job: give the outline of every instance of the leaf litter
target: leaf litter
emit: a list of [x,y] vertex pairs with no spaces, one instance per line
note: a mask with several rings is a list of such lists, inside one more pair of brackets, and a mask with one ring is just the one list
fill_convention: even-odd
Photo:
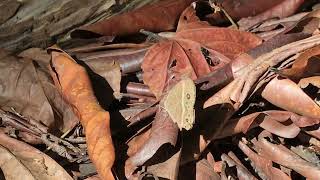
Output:
[[320,17],[316,2],[297,0],[247,1],[239,0],[193,1],[181,1],[163,0],[87,25],[74,28],[70,38],[86,38],[90,40],[64,42],[44,49],[33,47],[16,54],[0,49],[0,120],[0,167],[5,179],[162,179],[302,179],[319,179],[320,171],[320,117],[319,97]]

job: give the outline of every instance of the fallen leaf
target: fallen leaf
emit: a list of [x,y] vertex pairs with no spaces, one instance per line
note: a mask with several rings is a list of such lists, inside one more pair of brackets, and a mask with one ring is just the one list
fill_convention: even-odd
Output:
[[292,169],[309,179],[313,179],[315,180],[320,178],[320,168],[313,164],[304,160],[281,144],[277,145],[267,141],[265,138],[259,138],[258,141],[253,141],[254,145],[259,149],[257,151],[264,157],[269,159],[279,164],[283,165]]
[[[298,135],[300,131],[299,124],[306,124],[306,122],[313,122],[312,125],[319,122],[319,119],[314,119],[300,116],[288,111],[276,111],[272,111],[256,112],[242,117],[237,119],[232,119],[228,121],[224,128],[225,130],[220,133],[219,138],[233,135],[241,132],[243,133],[247,133],[249,129],[255,128],[255,127],[259,126],[268,131],[272,133],[281,137],[288,138],[294,138]],[[294,123],[291,122],[291,124],[287,123],[287,125],[281,124],[289,120],[293,120]]]
[[268,19],[275,18],[281,18],[289,16],[295,13],[295,12],[300,6],[304,1],[305,0],[283,0],[282,2],[263,12],[253,17],[250,17],[242,19],[238,22],[240,30],[247,30],[251,28],[251,27]]
[[157,113],[154,121],[153,121],[150,133],[149,139],[144,142],[143,146],[139,145],[140,148],[131,156],[126,160],[125,167],[125,172],[126,176],[128,179],[134,175],[132,174],[137,167],[142,165],[153,156],[154,156],[159,148],[163,145],[168,143],[173,146],[176,144],[179,130],[178,126],[173,122],[168,114],[165,110],[161,109],[159,109]]
[[55,47],[49,49],[52,57],[50,68],[51,75],[54,81],[56,86],[67,102],[69,102],[73,107],[74,111],[80,119],[80,121],[85,130],[87,146],[88,146],[88,153],[92,161],[95,165],[99,174],[102,179],[115,179],[111,171],[115,158],[115,154],[110,131],[110,113],[102,109],[94,95],[88,75],[84,67],[79,65],[67,54]]
[[15,139],[8,137],[4,132],[0,132],[0,163],[1,169],[4,175],[7,180],[19,180],[26,179],[30,180],[41,179],[54,179],[58,180],[62,179],[71,180],[73,179],[58,163],[45,154],[29,145]]
[[315,36],[298,41],[289,44],[276,49],[270,52],[260,56],[253,62],[244,68],[238,71],[237,74],[238,77],[210,98],[204,103],[204,108],[218,104],[222,104],[227,103],[231,104],[236,110],[240,108],[247,97],[251,89],[259,79],[268,69],[268,68],[276,65],[284,60],[289,57],[295,54],[305,50],[319,45],[320,36],[314,35]]
[[[258,0],[226,0],[220,1],[222,0],[217,0],[213,2],[215,2],[217,6],[223,8],[229,15],[232,19],[237,21],[239,19],[251,16],[255,16],[278,4],[282,2],[284,0],[272,0],[268,1]],[[223,12],[220,11],[209,14],[204,18],[212,24],[219,24],[229,22],[229,20],[225,16]]]
[[190,29],[182,30],[176,34],[176,38],[180,38],[192,40],[201,44],[201,45],[214,50],[221,53],[226,56],[232,60],[242,53],[246,52],[262,43],[262,40],[254,34],[233,29],[228,28],[214,27],[206,27],[202,28]]
[[70,105],[66,104],[55,88],[49,74],[46,73],[45,70],[38,66],[31,59],[18,58],[8,54],[0,49],[0,70],[2,75],[0,78],[1,90],[0,99],[1,109],[8,111],[14,111],[28,118],[32,118],[40,122],[49,127],[49,131],[57,133],[63,133],[73,128],[78,122],[78,121],[71,109]]
[[156,32],[166,31],[174,29],[180,14],[193,0],[177,0],[164,0],[156,3],[144,6],[136,10],[132,11],[109,18],[88,26],[86,26],[72,32],[70,37],[80,37],[80,34],[84,31],[88,31],[93,32],[97,34],[106,36],[125,35],[137,33],[141,30],[139,29],[144,29],[149,31]]
[[278,77],[276,77],[268,83],[262,92],[262,97],[264,98],[273,104],[283,109],[308,117],[314,118],[318,118],[320,115],[320,108],[308,95],[303,92],[301,88],[295,83],[292,81],[288,79],[282,79]]
[[209,23],[205,21],[200,21],[199,17],[196,15],[196,11],[195,9],[197,5],[197,3],[195,2],[188,7],[184,10],[180,16],[178,25],[176,31],[178,32],[182,30],[190,29],[194,29],[206,27],[210,27]]
[[309,84],[313,84],[312,85],[317,87],[320,88],[320,76],[311,76],[313,77],[308,77],[300,79],[299,83],[298,81],[298,86],[301,88],[306,88]]
[[164,162],[163,162],[150,166],[147,167],[147,172],[152,174],[158,177],[165,178],[172,180],[173,180],[177,179],[179,170],[180,159],[181,151],[176,152],[174,155]]
[[226,162],[226,165],[227,163],[229,167],[233,167],[235,166],[237,170],[237,176],[240,180],[244,180],[249,179],[253,180],[258,179],[254,177],[242,164],[238,164],[237,162],[227,155],[226,154],[222,154],[221,157],[222,160]]
[[293,66],[287,69],[283,69],[279,71],[279,74],[293,79],[299,79],[313,75],[316,73],[320,72],[320,46],[316,46],[307,50],[301,54],[300,53],[299,57],[294,61]]
[[[135,72],[141,70],[141,65],[144,57],[148,49],[148,48],[143,47],[145,48],[126,48],[122,49],[122,48],[106,51],[101,51],[86,53],[75,53],[76,57],[81,60],[85,62],[87,64],[92,64],[90,65],[94,67],[97,66],[101,66],[102,69],[104,65],[104,63],[109,63],[113,61],[114,61],[120,65],[122,74],[125,74]],[[98,65],[93,65],[96,64]]]
[[[215,69],[227,63],[229,59],[217,52],[206,48],[201,46],[200,44],[190,40],[182,39],[177,39],[173,40],[165,40],[153,45],[147,53],[142,64],[143,76],[144,83],[147,84],[156,97],[159,98],[167,85],[167,81],[171,78],[177,76],[176,78],[183,76],[188,77],[190,76],[193,80],[197,78],[205,75],[211,71],[211,69]],[[211,66],[209,65],[206,59],[213,65]],[[205,54],[202,52],[203,50]]]
[[288,180],[291,179],[291,178],[279,169],[276,168],[272,166],[272,161],[263,157],[256,153],[252,150],[244,143],[241,141],[239,141],[238,146],[246,156],[250,159],[255,170],[262,179],[284,179]]

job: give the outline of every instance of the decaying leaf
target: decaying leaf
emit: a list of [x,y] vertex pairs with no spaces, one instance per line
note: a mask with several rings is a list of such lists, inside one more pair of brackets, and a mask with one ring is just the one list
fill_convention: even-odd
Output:
[[86,139],[88,150],[88,154],[95,165],[99,174],[102,179],[114,179],[111,169],[115,158],[115,154],[110,131],[110,116],[108,112],[102,109],[98,103],[91,86],[91,83],[84,67],[79,65],[68,55],[56,47],[50,49],[52,58],[50,67],[51,75],[54,80],[56,86],[65,99],[72,105],[74,111],[80,119],[81,123],[85,129]]
[[269,9],[264,12],[253,17],[250,17],[240,20],[238,23],[240,27],[240,29],[245,30],[246,30],[259,23],[264,21],[268,19],[275,18],[281,18],[289,16],[295,13],[295,12],[300,6],[304,1],[305,0],[283,0],[282,2]]
[[284,179],[288,180],[291,179],[291,178],[279,169],[276,168],[272,166],[272,161],[263,157],[256,153],[251,149],[244,143],[241,141],[240,140],[238,145],[239,147],[243,152],[243,153],[247,155],[248,157],[252,162],[252,166],[253,166],[255,170],[262,179],[267,179],[265,178],[272,179]]
[[279,145],[274,144],[270,142],[264,138],[259,138],[259,140],[254,142],[253,142],[256,147],[257,145],[258,150],[257,150],[262,156],[271,160],[279,164],[281,164],[294,170],[309,179],[313,179],[315,180],[320,178],[320,167],[317,166],[311,163],[304,160],[281,144]]
[[14,111],[28,118],[32,118],[48,126],[51,132],[59,132],[63,133],[73,128],[78,122],[78,120],[72,111],[70,106],[65,103],[54,86],[49,74],[46,73],[45,70],[37,66],[37,64],[30,59],[24,58],[18,58],[5,52],[5,51],[0,50],[0,69],[1,73],[0,82],[1,86],[0,105],[3,110],[10,111]]
[[164,0],[153,4],[147,5],[138,9],[124,14],[118,15],[108,19],[99,22],[79,29],[72,32],[71,35],[72,37],[76,37],[83,31],[90,31],[100,35],[110,36],[121,35],[126,35],[134,33],[138,33],[140,29],[144,29],[150,31],[156,32],[172,30],[175,26],[180,14],[193,0]]
[[159,109],[157,113],[154,121],[153,121],[150,133],[149,139],[145,140],[143,146],[139,145],[140,148],[126,161],[125,168],[126,177],[129,178],[133,176],[133,174],[132,174],[137,167],[142,165],[154,155],[162,145],[169,143],[170,145],[175,146],[177,140],[179,128],[178,127],[171,119],[169,115],[165,110],[161,109]]
[[196,96],[196,88],[193,82],[190,78],[185,78],[180,81],[171,88],[167,93],[163,101],[163,105],[165,110],[167,111],[171,118],[173,122],[177,123],[177,124],[181,131],[182,127],[183,128],[187,130],[190,130],[193,126],[195,119],[195,114],[194,107]]
[[214,95],[205,102],[204,107],[205,108],[213,105],[227,103],[231,104],[237,109],[242,106],[243,103],[247,97],[253,85],[257,82],[261,75],[266,72],[268,68],[276,65],[284,60],[290,56],[312,47],[319,45],[320,35],[313,35],[315,36],[291,43],[276,49],[270,52],[260,56],[253,62],[246,67],[237,72],[238,73],[238,77],[221,90]]
[[315,74],[316,73],[320,72],[320,55],[320,46],[315,46],[317,47],[311,48],[309,49],[304,52],[296,59],[291,68],[280,70],[279,73],[284,76],[287,77],[295,79],[299,79],[303,77],[307,77]]
[[32,180],[40,179],[49,180],[58,180],[62,179],[71,180],[73,179],[61,166],[48,156],[37,149],[34,148],[29,145],[15,139],[9,137],[1,131],[0,134],[0,166],[2,171],[4,175],[7,180],[21,180],[25,179]]
[[314,118],[319,118],[320,114],[320,108],[308,95],[304,93],[300,87],[295,83],[292,81],[288,79],[282,79],[278,77],[276,77],[268,83],[262,93],[262,96],[267,100],[273,104],[284,109],[304,116]]

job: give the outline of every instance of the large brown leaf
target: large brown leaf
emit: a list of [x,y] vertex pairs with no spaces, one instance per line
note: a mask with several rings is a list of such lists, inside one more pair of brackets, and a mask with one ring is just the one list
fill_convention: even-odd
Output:
[[110,131],[110,117],[109,112],[105,111],[99,104],[92,89],[90,80],[85,68],[79,65],[67,54],[57,48],[54,47],[50,49],[52,58],[50,65],[50,69],[51,75],[57,88],[68,103],[69,103],[73,106],[73,110],[79,118],[85,130],[87,146],[88,146],[88,153],[92,161],[95,165],[99,174],[102,179],[115,179],[111,171],[115,158],[115,154]]
[[309,76],[314,74],[320,72],[320,55],[320,46],[316,46],[316,47],[309,49],[304,52],[296,59],[291,68],[280,70],[280,74],[290,78],[296,79],[300,79],[300,78]]
[[0,166],[2,171],[4,175],[7,180],[21,180],[25,179],[32,180],[40,179],[47,180],[58,180],[63,179],[68,180],[72,180],[72,177],[56,162],[48,156],[40,151],[25,143],[9,137],[1,131],[0,134]]
[[302,115],[307,117],[318,118],[319,118],[320,114],[320,108],[308,95],[304,93],[300,87],[295,83],[292,81],[288,79],[282,79],[278,77],[275,77],[274,79],[270,81],[264,89],[262,93],[262,97],[263,97],[270,102],[275,105],[286,110]]
[[176,37],[179,38],[189,39],[198,42],[204,46],[215,50],[232,59],[236,58],[239,55],[244,52],[246,52],[262,43],[262,40],[254,34],[233,29],[229,28],[213,27],[201,27],[203,28],[190,29],[182,30],[176,34]]
[[6,52],[0,50],[0,69],[1,73],[0,82],[1,86],[0,101],[0,105],[2,109],[9,111],[13,110],[28,118],[31,118],[40,122],[49,127],[49,131],[54,132],[60,131],[62,133],[74,127],[79,121],[72,111],[70,106],[64,101],[55,88],[49,74],[47,74],[45,69],[43,69],[30,59],[20,58],[10,55]]
[[153,4],[147,5],[136,10],[127,13],[121,14],[88,26],[82,28],[71,33],[71,36],[76,37],[78,33],[84,30],[93,32],[102,35],[109,36],[122,35],[126,35],[134,33],[138,33],[140,29],[144,29],[150,31],[157,32],[166,31],[174,29],[181,12],[194,0],[164,0]]
[[[212,70],[222,66],[230,61],[230,60],[221,54],[217,52],[207,48],[203,47],[198,43],[194,41],[178,38],[180,39],[169,40],[165,40],[153,45],[147,53],[144,59],[142,66],[144,83],[148,85],[150,89],[155,95],[158,99],[160,97],[169,80],[174,76],[181,77],[181,76],[190,77],[194,80],[199,77],[203,76],[207,74]],[[217,64],[217,66],[210,66],[206,59],[207,57],[212,65]],[[206,57],[202,51],[206,52],[207,56]]]
[[255,16],[242,19],[238,22],[239,25],[241,30],[246,30],[257,24],[262,22],[268,19],[275,18],[281,18],[289,16],[295,13],[295,12],[304,1],[305,0],[283,0],[282,2],[267,10],[262,13]]

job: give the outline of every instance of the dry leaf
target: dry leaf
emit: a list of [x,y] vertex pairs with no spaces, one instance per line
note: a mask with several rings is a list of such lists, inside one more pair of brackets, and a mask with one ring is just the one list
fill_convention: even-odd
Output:
[[253,166],[255,170],[262,179],[277,179],[290,180],[291,178],[279,169],[276,168],[272,166],[272,161],[265,158],[256,153],[252,150],[244,143],[241,141],[239,141],[238,147],[242,150],[245,155],[252,161],[252,166]]
[[320,55],[320,46],[316,46],[316,47],[311,48],[300,54],[298,58],[296,59],[291,68],[285,69],[279,71],[279,74],[293,79],[299,79],[303,77],[307,77],[316,73],[320,72]]
[[128,12],[124,14],[118,15],[91,25],[83,27],[79,29],[72,32],[71,35],[73,37],[78,37],[84,31],[90,31],[105,36],[126,35],[140,32],[140,29],[144,29],[149,31],[156,32],[166,31],[174,29],[180,14],[193,0],[164,0],[153,4],[147,5],[136,10]]
[[79,65],[67,54],[57,48],[50,48],[52,58],[50,67],[51,75],[54,80],[56,86],[65,99],[73,106],[73,110],[78,116],[85,130],[87,146],[88,146],[88,153],[92,161],[95,165],[99,174],[102,179],[114,179],[111,169],[115,159],[115,154],[110,131],[110,116],[108,112],[102,109],[94,95],[88,75],[84,67]]
[[243,30],[247,30],[253,26],[264,21],[268,19],[275,18],[281,18],[289,16],[295,13],[295,12],[304,1],[305,0],[283,0],[282,2],[267,10],[262,13],[255,16],[242,19],[238,22],[239,26],[239,28]]
[[[157,113],[154,121],[153,121],[149,137],[149,139],[145,140],[145,137],[141,138],[145,141],[143,145],[137,145],[137,147],[140,147],[133,155],[129,157],[125,164],[125,170],[126,176],[128,179],[133,176],[133,172],[137,167],[142,165],[153,156],[155,155],[159,148],[163,145],[168,143],[172,145],[173,147],[176,144],[179,130],[178,126],[173,122],[168,114],[165,110],[161,109],[159,109]],[[129,153],[132,154],[133,152]],[[133,145],[132,143],[131,146]]]
[[49,74],[46,73],[45,70],[38,66],[31,59],[18,58],[8,54],[4,51],[0,50],[0,69],[1,73],[0,82],[1,91],[0,96],[0,103],[3,110],[10,111],[14,111],[28,118],[31,118],[40,122],[49,127],[51,132],[62,133],[73,128],[78,122],[78,120],[72,111],[70,106],[66,104],[55,88]]
[[29,145],[15,139],[8,137],[4,132],[0,132],[0,166],[6,180],[26,180],[24,179],[33,180],[39,179],[48,180],[61,180],[59,179],[71,180],[73,179],[61,166],[48,156],[45,154]]
[[269,159],[277,163],[294,170],[302,175],[307,178],[310,179],[316,180],[320,178],[320,167],[317,166],[311,163],[304,160],[281,144],[277,145],[267,141],[265,138],[259,138],[258,141],[253,142],[254,144],[258,149],[257,151],[264,157]]
[[[158,99],[161,95],[167,85],[167,81],[174,77],[179,78],[179,76],[191,77],[194,81],[198,77],[203,76],[207,74],[213,69],[218,68],[229,62],[229,59],[217,52],[207,48],[200,46],[202,45],[191,40],[179,39],[173,40],[165,40],[153,45],[147,53],[144,59],[142,66],[144,83],[148,85],[150,89],[155,95]],[[208,64],[207,59],[212,65],[212,66]]]
[[302,91],[297,84],[292,81],[288,79],[281,79],[277,77],[276,77],[268,83],[262,92],[262,97],[263,97],[270,102],[275,105],[283,109],[302,115],[308,117],[315,118],[319,118],[320,114],[320,107],[306,94]]
[[320,44],[320,35],[313,35],[315,36],[291,43],[276,49],[270,52],[260,56],[253,62],[244,68],[238,71],[237,74],[238,77],[230,83],[225,87],[215,94],[204,103],[204,108],[218,104],[222,104],[227,103],[232,105],[236,109],[242,106],[243,103],[249,94],[252,88],[257,82],[262,75],[267,71],[269,67],[275,66],[287,58],[295,54],[305,50],[316,46]]

